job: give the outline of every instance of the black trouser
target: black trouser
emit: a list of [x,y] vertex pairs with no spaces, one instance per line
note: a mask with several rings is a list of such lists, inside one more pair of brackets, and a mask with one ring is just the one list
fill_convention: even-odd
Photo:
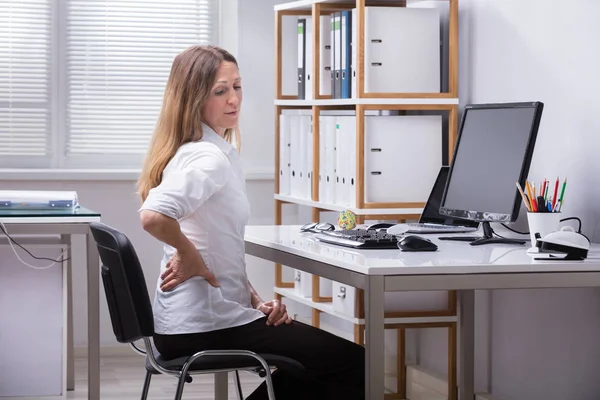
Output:
[[[163,335],[155,334],[154,339],[156,347],[163,357],[170,358],[189,356],[198,351],[216,349],[240,349],[289,357],[301,363],[307,372],[301,376],[278,370],[272,376],[275,393],[278,400],[338,399],[351,400],[365,398],[364,347],[324,331],[296,321],[289,325],[266,326],[266,317],[245,325],[211,332],[173,335]],[[251,400],[268,399],[266,387],[264,382],[246,399]]]

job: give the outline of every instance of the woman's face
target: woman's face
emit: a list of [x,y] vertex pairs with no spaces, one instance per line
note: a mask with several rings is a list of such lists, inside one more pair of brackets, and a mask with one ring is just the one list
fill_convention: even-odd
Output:
[[242,94],[241,79],[238,68],[235,63],[222,61],[218,69],[215,81],[208,99],[205,104],[202,111],[203,118],[204,122],[220,135],[223,135],[225,129],[237,127],[238,123],[239,113],[242,100]]

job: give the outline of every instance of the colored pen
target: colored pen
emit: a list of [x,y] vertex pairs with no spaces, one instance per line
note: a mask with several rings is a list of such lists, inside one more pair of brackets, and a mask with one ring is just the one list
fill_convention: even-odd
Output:
[[542,187],[540,195],[542,195],[544,198],[544,200],[547,200],[547,181],[545,178],[542,185]]
[[559,178],[558,176],[556,182],[554,192],[554,194],[552,198],[553,203],[552,204],[552,209],[555,210],[556,206],[557,196],[558,194]]
[[521,194],[523,200],[526,208],[529,212],[531,212],[531,208],[529,204],[528,200],[519,182],[516,182],[516,185],[520,194]]
[[528,196],[530,203],[531,210],[532,212],[536,212],[537,211],[536,206],[534,199],[532,195],[531,187],[528,180],[527,182],[526,180],[526,188],[528,195]]
[[537,199],[537,207],[540,212],[546,212],[548,211],[543,198],[542,196],[538,196]]
[[565,177],[565,181],[563,183],[559,200],[562,206],[562,199],[563,199],[566,186],[567,182],[567,180]]

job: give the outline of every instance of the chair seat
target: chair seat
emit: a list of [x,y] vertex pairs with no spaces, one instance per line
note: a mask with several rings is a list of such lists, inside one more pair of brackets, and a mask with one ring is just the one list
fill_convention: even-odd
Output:
[[[212,356],[208,355],[197,358],[190,367],[188,371],[205,371],[231,369],[262,368],[262,365],[255,358],[241,355],[221,356]],[[293,372],[298,372],[304,370],[302,364],[290,358],[277,355],[258,353],[266,362],[269,366],[276,367],[281,370]],[[189,357],[183,357],[167,360],[153,347],[155,358],[158,364],[162,367],[169,370],[176,371],[180,371]],[[146,370],[153,374],[161,373],[154,368],[146,356]]]

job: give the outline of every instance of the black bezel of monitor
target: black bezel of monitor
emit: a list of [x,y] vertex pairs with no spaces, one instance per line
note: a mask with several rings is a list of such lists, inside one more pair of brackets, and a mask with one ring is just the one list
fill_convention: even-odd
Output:
[[514,222],[518,217],[520,206],[522,199],[515,184],[515,195],[513,207],[511,214],[489,212],[485,211],[451,209],[444,207],[446,199],[448,187],[451,181],[455,161],[458,154],[464,124],[469,110],[480,109],[532,108],[534,108],[534,118],[530,129],[528,141],[518,181],[521,187],[525,187],[525,181],[529,173],[530,166],[543,109],[544,104],[541,102],[516,102],[512,103],[501,103],[471,104],[466,106],[462,116],[457,139],[455,145],[453,156],[440,207],[440,214],[458,218],[480,222]]
[[[445,186],[450,172],[450,166],[442,166],[439,172],[430,194],[429,199],[425,205],[419,221],[421,223],[434,223],[444,225],[478,228],[479,222],[446,216],[446,218],[439,213],[439,209],[430,204],[431,199],[436,200],[436,190],[438,186],[438,182],[442,177],[444,178],[443,187],[441,190],[441,194],[439,197],[439,201],[438,205],[441,205],[442,197],[445,190]],[[426,214],[431,211],[432,214],[438,214],[435,216],[430,217]]]

